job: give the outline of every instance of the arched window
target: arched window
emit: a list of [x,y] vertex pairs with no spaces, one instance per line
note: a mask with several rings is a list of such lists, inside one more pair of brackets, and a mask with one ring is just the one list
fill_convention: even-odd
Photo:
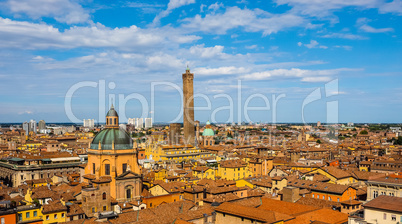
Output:
[[131,199],[131,189],[129,188],[127,189],[126,190],[126,197],[127,199]]
[[105,164],[105,175],[110,175],[110,164]]
[[102,199],[105,200],[106,200],[106,195],[105,191],[102,195]]

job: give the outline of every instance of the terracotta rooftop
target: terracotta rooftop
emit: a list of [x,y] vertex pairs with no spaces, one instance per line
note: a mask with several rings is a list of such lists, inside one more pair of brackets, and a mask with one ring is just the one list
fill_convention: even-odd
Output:
[[304,189],[308,189],[312,191],[329,192],[329,193],[342,194],[349,188],[352,186],[346,185],[335,184],[329,183],[320,182],[305,180],[293,179],[288,181],[288,186],[298,187],[299,188]]
[[375,198],[363,205],[365,208],[369,208],[376,209],[392,211],[401,213],[402,211],[402,199],[401,197],[397,197],[381,195]]
[[45,214],[47,214],[55,212],[63,211],[67,211],[67,207],[63,205],[60,201],[53,201],[55,202],[51,202],[48,204],[43,205],[42,213]]
[[229,214],[241,217],[248,218],[253,220],[257,220],[264,223],[272,223],[284,220],[288,220],[293,219],[293,217],[288,215],[279,213],[280,212],[269,211],[263,212],[258,208],[248,207],[236,204],[226,202],[218,206],[215,210],[218,212]]
[[294,203],[282,201],[271,199],[266,198],[262,198],[262,205],[258,207],[258,208],[269,211],[273,211],[280,212],[285,214],[294,216],[297,215],[317,210],[320,208],[313,206],[305,205]]
[[335,211],[331,209],[323,208],[325,209],[321,209],[302,214],[298,216],[294,219],[289,221],[285,223],[290,224],[302,224],[319,223],[336,224],[340,224],[347,223],[348,221],[348,214],[343,213]]

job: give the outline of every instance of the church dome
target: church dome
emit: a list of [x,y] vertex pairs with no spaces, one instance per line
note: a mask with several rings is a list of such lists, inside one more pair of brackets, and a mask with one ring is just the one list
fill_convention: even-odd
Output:
[[213,130],[212,131],[211,127],[209,119],[206,123],[206,127],[203,132],[202,135],[203,136],[214,136],[215,134]]
[[210,129],[204,129],[203,134],[202,132],[202,136],[214,136],[215,134],[213,130],[209,128]]
[[106,116],[108,117],[109,116],[118,117],[117,111],[115,110],[113,105],[112,105]]
[[114,149],[132,149],[133,147],[133,141],[129,134],[125,131],[121,129],[115,128],[109,128],[103,130],[97,134],[91,143],[91,149],[99,149],[99,142],[102,150],[103,149],[108,150],[112,150],[113,148],[113,143],[114,145]]

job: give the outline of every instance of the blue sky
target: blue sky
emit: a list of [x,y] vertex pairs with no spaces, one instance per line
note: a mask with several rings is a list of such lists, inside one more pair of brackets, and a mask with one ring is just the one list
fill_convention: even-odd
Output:
[[[218,122],[244,121],[261,122],[302,122],[302,110],[306,122],[326,122],[328,115],[337,117],[339,122],[386,122],[401,123],[402,95],[402,30],[402,0],[328,0],[212,1],[184,0],[158,1],[35,0],[7,0],[0,2],[0,122],[21,122],[32,119],[53,122],[68,122],[72,118],[67,116],[65,103],[71,98],[71,111],[78,120],[92,118],[101,121],[112,97],[124,122],[126,117],[139,117],[144,109],[144,116],[153,116],[156,122],[172,122],[181,112],[181,95],[173,86],[181,86],[181,76],[187,65],[195,75],[194,81],[195,93],[206,95],[195,99],[196,106],[208,106],[205,97],[209,99],[211,107],[207,110],[197,110],[195,114],[197,120],[204,122],[209,119]],[[79,88],[66,102],[66,94],[74,87],[88,81],[98,86]],[[252,107],[264,107],[268,100],[269,107],[244,114],[244,106],[246,102]],[[302,109],[303,104],[317,88],[320,94]],[[135,98],[124,103],[119,98],[118,94]],[[105,96],[99,95],[101,83],[105,83]],[[328,109],[328,102],[337,102],[337,109]],[[331,81],[337,85],[329,90],[326,86]],[[138,99],[145,99],[149,108],[143,106]],[[282,97],[273,107],[273,97]],[[221,108],[233,104],[233,110]],[[167,82],[172,84],[159,84],[154,82]],[[239,97],[239,83],[241,87],[241,97]],[[152,94],[152,84],[155,90]]]

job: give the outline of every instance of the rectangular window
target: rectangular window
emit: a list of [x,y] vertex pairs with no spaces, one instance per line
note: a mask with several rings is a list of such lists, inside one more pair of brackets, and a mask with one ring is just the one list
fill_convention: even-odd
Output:
[[105,175],[110,175],[110,164],[105,164]]
[[65,213],[62,213],[61,216],[63,219],[65,215]]
[[392,215],[391,218],[392,221],[396,221],[396,215]]
[[5,224],[5,218],[1,218],[1,224]]
[[46,220],[49,220],[49,215],[47,215],[46,218]]
[[93,163],[92,166],[93,174],[95,174],[95,163]]
[[386,220],[386,216],[387,216],[385,212],[383,215],[383,219]]
[[37,211],[34,211],[33,213],[33,217],[37,217]]
[[106,211],[107,209],[107,207],[105,206],[103,206],[103,211]]
[[26,218],[30,218],[30,212],[27,212],[26,214]]
[[122,165],[123,173],[127,171],[127,163],[123,163]]

